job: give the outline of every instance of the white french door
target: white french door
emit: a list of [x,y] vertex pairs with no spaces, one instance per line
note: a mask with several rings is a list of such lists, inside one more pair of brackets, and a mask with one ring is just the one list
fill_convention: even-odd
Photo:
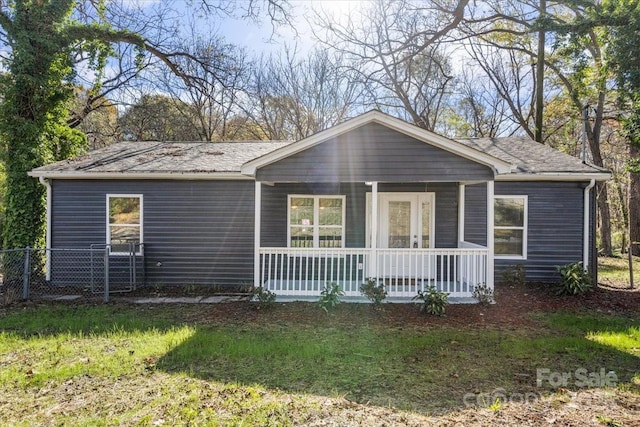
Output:
[[380,277],[395,278],[417,278],[430,279],[434,277],[436,266],[435,257],[419,249],[434,248],[435,208],[435,193],[378,193],[378,233],[377,246],[380,250],[377,257],[378,273]]
[[434,248],[434,210],[435,206],[433,193],[379,193],[379,218],[380,222],[378,247],[394,249],[419,249]]

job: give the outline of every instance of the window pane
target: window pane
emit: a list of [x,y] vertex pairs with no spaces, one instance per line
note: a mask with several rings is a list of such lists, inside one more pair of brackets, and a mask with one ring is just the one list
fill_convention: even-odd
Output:
[[494,237],[495,237],[494,244],[494,253],[497,255],[512,255],[523,256],[523,230],[507,230],[501,229],[499,230],[495,230]]
[[136,197],[113,197],[109,199],[109,224],[140,224],[140,198]]
[[320,198],[319,201],[319,225],[342,225],[342,199],[330,199]]
[[290,203],[291,203],[290,210],[290,225],[303,225],[305,226],[314,225],[314,198],[291,198]]
[[513,226],[520,227],[524,226],[524,199],[520,198],[495,198],[495,226]]
[[313,229],[309,227],[291,227],[291,238],[290,247],[299,248],[309,248],[313,247]]
[[342,228],[328,228],[320,227],[319,232],[319,247],[324,248],[338,248],[342,247]]
[[129,252],[129,243],[136,244],[140,242],[140,228],[136,226],[110,226],[111,239],[110,240],[112,252]]

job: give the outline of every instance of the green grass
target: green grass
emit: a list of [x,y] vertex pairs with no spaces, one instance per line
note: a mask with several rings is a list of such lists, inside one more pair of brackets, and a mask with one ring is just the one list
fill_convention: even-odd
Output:
[[[628,259],[626,253],[624,256],[608,257],[598,257],[598,278],[600,283],[616,287],[628,287],[630,283]],[[633,257],[634,282],[636,288],[640,288],[640,257]]]
[[[196,421],[202,425],[295,425],[304,422],[319,411],[324,397],[337,397],[381,407],[391,407],[423,414],[460,410],[464,393],[489,393],[501,387],[509,393],[551,392],[551,386],[536,387],[536,368],[545,368],[559,372],[574,372],[577,368],[614,370],[624,386],[637,392],[640,383],[638,359],[640,344],[638,321],[630,317],[605,315],[541,314],[539,329],[434,326],[394,327],[374,318],[343,324],[329,320],[321,324],[259,321],[248,324],[231,321],[213,325],[198,321],[200,307],[173,307],[149,309],[127,306],[110,305],[93,307],[48,306],[11,311],[0,320],[0,378],[4,400],[0,399],[0,424],[21,425],[46,424],[81,425],[186,425]],[[340,309],[350,311],[348,303]]]

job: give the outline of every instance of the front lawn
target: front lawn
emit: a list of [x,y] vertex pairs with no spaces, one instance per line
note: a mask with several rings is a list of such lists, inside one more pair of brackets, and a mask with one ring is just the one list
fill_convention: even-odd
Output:
[[[640,417],[640,333],[637,309],[608,312],[577,310],[548,311],[533,308],[530,313],[501,307],[499,291],[497,304],[490,307],[450,306],[447,318],[422,317],[412,305],[388,305],[380,312],[365,304],[342,304],[328,316],[312,303],[277,304],[271,311],[258,312],[248,302],[216,305],[26,305],[7,308],[0,314],[0,425],[394,425],[458,424],[485,425],[489,422],[518,425],[524,420],[542,421],[550,417],[564,424],[622,425]],[[547,292],[525,288],[505,289],[501,293],[514,292],[521,300],[550,298]]]
[[[630,284],[629,267],[628,254],[623,254],[612,257],[599,257],[598,262],[598,278],[600,283],[606,286],[618,288],[628,288]],[[635,288],[640,288],[640,257],[633,257],[633,265]]]

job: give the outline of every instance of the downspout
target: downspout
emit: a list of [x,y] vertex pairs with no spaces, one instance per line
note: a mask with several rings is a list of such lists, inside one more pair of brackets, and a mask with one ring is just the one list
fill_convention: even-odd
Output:
[[583,267],[586,272],[589,268],[589,258],[590,224],[590,191],[595,185],[595,179],[591,179],[589,184],[584,190],[584,204],[583,245]]
[[50,279],[50,270],[51,256],[50,252],[51,246],[51,236],[52,200],[52,190],[51,185],[49,180],[42,176],[39,176],[39,182],[46,187],[46,239],[45,258],[46,256],[45,264],[46,280],[49,281]]

